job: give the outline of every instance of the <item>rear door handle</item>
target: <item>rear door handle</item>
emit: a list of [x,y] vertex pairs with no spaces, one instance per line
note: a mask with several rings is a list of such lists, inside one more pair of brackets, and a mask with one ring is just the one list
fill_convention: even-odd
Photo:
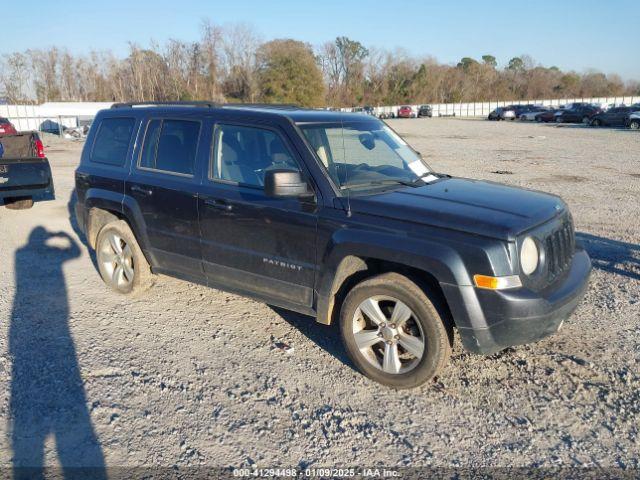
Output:
[[226,211],[231,211],[233,207],[224,200],[206,197],[202,197],[205,204],[205,205],[218,209]]
[[146,196],[150,196],[153,194],[153,190],[145,188],[142,187],[137,185],[133,185],[132,187],[131,185],[131,191],[135,192],[140,193]]

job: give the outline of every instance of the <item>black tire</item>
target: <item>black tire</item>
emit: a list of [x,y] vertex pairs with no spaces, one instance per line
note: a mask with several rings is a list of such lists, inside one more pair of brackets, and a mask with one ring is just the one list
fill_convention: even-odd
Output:
[[[118,220],[107,224],[99,231],[96,242],[96,255],[99,272],[103,280],[110,288],[118,293],[137,295],[147,290],[154,283],[155,277],[151,271],[150,266],[141,250],[135,237],[129,225],[124,220]],[[124,244],[129,246],[131,251],[131,263],[130,267],[133,272],[132,278],[128,281],[126,285],[119,285],[114,282],[112,273],[108,271],[105,258],[105,251],[109,241],[109,237],[114,234],[123,240]]]
[[[437,308],[439,304],[434,294],[429,295],[408,278],[397,273],[385,273],[364,281],[354,287],[346,297],[341,308],[340,323],[341,336],[346,351],[357,368],[366,376],[383,385],[399,389],[416,387],[434,378],[446,364],[450,356],[453,337],[451,323],[441,307]],[[364,301],[374,296],[394,298],[405,304],[412,312],[410,321],[415,322],[414,326],[419,326],[424,344],[423,352],[420,359],[415,358],[415,365],[408,371],[396,373],[388,373],[373,365],[360,350],[356,343],[354,329],[356,311]]]
[[540,123],[544,122],[543,121],[542,117],[538,116],[535,117],[536,122]]
[[640,130],[640,120],[632,120],[629,124],[629,128],[633,130]]
[[589,117],[585,116],[584,116],[581,121],[582,124],[584,125],[588,125],[590,120]]
[[16,210],[23,210],[32,208],[34,204],[33,198],[29,197],[13,197],[9,198],[5,198],[4,204],[7,209]]
[[602,125],[601,120],[597,119],[595,119],[591,121],[590,125],[594,127],[600,127]]

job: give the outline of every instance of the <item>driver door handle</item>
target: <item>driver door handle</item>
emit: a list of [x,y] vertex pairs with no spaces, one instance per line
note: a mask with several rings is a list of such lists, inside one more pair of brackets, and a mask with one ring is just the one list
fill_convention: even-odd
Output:
[[202,197],[203,201],[204,201],[205,205],[221,210],[226,211],[230,211],[234,208],[224,200],[208,197]]
[[146,196],[150,196],[153,194],[153,190],[136,185],[131,185],[131,190],[132,192],[136,192],[142,194]]

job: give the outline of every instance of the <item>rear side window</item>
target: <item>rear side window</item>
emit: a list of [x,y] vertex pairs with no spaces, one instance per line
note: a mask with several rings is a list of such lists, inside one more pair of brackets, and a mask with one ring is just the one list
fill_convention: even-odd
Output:
[[105,118],[100,123],[92,151],[91,161],[116,166],[123,166],[125,162],[133,131],[135,122],[135,118]]
[[161,120],[157,119],[149,121],[146,132],[138,167],[185,175],[193,175],[201,122],[169,119]]

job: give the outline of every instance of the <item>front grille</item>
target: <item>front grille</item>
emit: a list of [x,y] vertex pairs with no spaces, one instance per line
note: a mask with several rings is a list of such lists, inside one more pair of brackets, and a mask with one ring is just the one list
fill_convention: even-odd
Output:
[[545,249],[547,268],[548,281],[552,281],[566,270],[569,266],[573,258],[575,247],[575,235],[573,225],[570,219],[566,219],[560,227],[549,234],[545,241]]

